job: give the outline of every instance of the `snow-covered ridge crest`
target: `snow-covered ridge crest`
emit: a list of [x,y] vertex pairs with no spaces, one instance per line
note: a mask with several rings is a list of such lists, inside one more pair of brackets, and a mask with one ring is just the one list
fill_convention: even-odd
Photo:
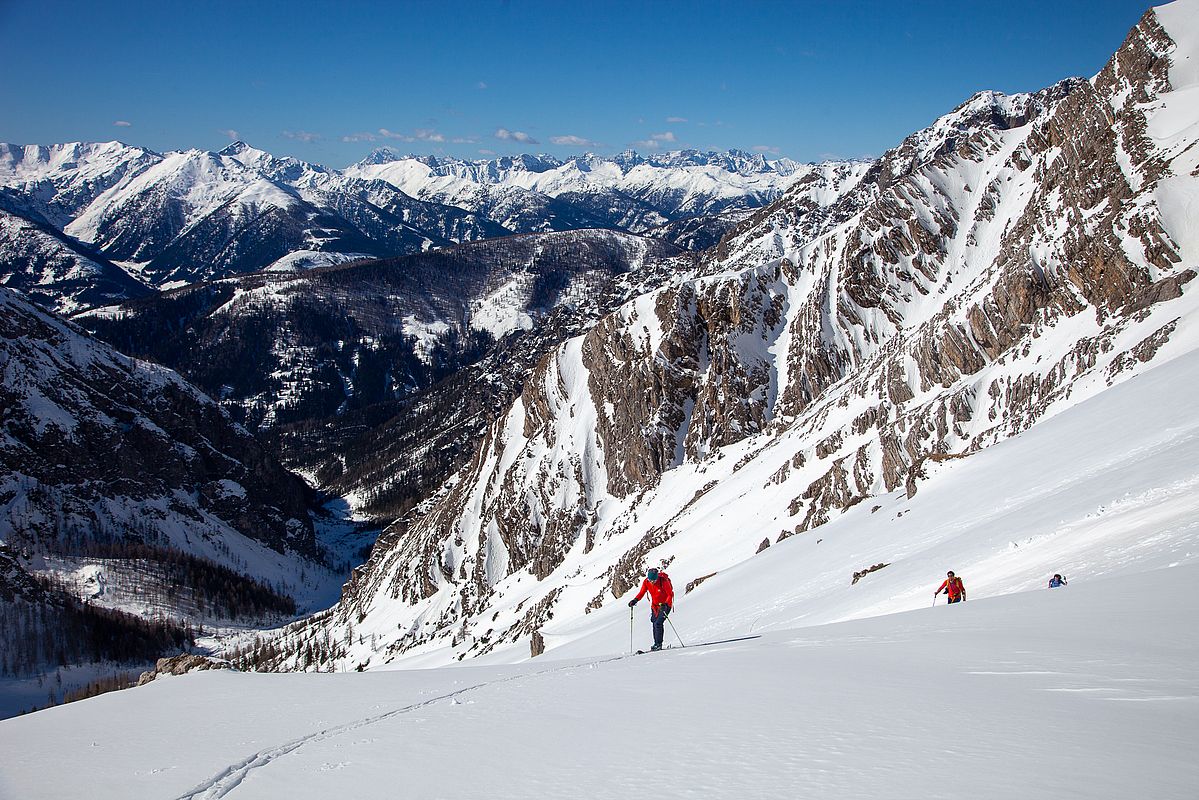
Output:
[[[971,456],[1167,360],[1194,350],[1196,251],[1177,200],[1194,187],[1199,147],[1192,147],[1199,107],[1165,78],[1172,65],[1191,57],[1149,12],[1099,75],[1017,98],[981,94],[883,156],[828,206],[811,205],[800,183],[726,239],[698,278],[679,282],[635,300],[545,359],[518,402],[490,430],[474,460],[438,498],[383,541],[335,614],[383,641],[374,651],[350,645],[339,657],[346,666],[385,661],[402,653],[429,655],[423,664],[499,651],[519,658],[525,642],[567,632],[623,595],[646,565],[667,564],[678,583],[724,570],[783,540],[810,533],[872,498],[914,495],[948,461]],[[1176,123],[1179,139],[1154,138],[1163,115]]]
[[642,154],[630,149],[608,158],[591,152],[563,159],[546,154],[511,156],[472,160],[440,156],[424,156],[400,153],[389,147],[382,147],[373,151],[356,166],[365,167],[403,161],[418,161],[431,169],[435,174],[468,177],[480,182],[501,183],[522,172],[544,173],[570,166],[581,171],[613,166],[625,174],[639,166],[664,169],[686,167],[718,169],[747,176],[757,173],[772,172],[785,175],[794,171],[802,165],[788,158],[769,159],[761,154],[753,154],[734,149],[727,151],[702,151],[691,149]]
[[[589,155],[562,161],[546,156],[522,156],[474,162],[429,157],[397,158],[385,151],[341,171],[287,157],[279,157],[239,141],[217,152],[195,150],[157,153],[116,142],[51,145],[0,145],[0,209],[60,234],[71,259],[80,251],[110,262],[108,283],[163,288],[286,265],[330,263],[350,257],[390,257],[510,234],[600,228],[645,233],[669,240],[674,232],[664,224],[710,215],[743,215],[777,198],[784,187],[813,166],[734,151],[713,154],[690,151],[643,156],[630,152],[607,158]],[[680,233],[680,241],[710,242],[731,224],[715,217],[707,235]],[[42,293],[73,291],[75,309],[87,292],[47,283]]]
[[642,156],[630,151],[606,158],[590,154],[563,160],[546,155],[506,157],[475,161],[438,157],[402,156],[385,147],[345,171],[346,175],[382,180],[415,197],[480,212],[514,202],[525,206],[537,197],[570,199],[579,194],[593,196],[606,204],[634,201],[622,226],[638,232],[675,218],[758,207],[776,198],[787,185],[816,166],[736,151],[722,153],[687,150]]

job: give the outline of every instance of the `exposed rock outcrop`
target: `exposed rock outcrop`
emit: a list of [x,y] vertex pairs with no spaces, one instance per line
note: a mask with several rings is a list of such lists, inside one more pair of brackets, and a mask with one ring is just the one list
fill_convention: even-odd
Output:
[[157,660],[154,670],[142,673],[137,682],[138,687],[147,684],[162,676],[178,676],[193,672],[213,670],[226,670],[231,669],[231,664],[227,661],[197,654],[183,654]]

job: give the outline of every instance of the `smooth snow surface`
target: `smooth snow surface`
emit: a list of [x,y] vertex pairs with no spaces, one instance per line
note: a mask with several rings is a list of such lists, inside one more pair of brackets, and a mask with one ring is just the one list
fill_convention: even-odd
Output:
[[1169,75],[1172,87],[1177,90],[1192,87],[1199,83],[1199,31],[1199,26],[1195,21],[1199,16],[1199,0],[1177,0],[1173,2],[1153,8],[1159,22],[1166,30],[1176,44]]
[[1194,798],[1199,772],[1193,750],[1199,731],[1199,639],[1193,622],[1199,607],[1199,566],[1192,565],[998,598],[847,623],[772,633],[754,640],[645,655],[537,662],[517,667],[474,667],[329,675],[196,674],[0,722],[0,796],[8,798],[425,798],[636,797],[651,787],[654,797],[835,798]]

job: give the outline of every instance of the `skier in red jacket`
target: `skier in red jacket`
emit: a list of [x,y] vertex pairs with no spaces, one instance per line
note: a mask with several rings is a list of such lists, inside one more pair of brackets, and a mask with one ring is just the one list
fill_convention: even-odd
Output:
[[654,643],[651,650],[656,651],[662,648],[666,618],[672,609],[674,597],[672,584],[667,574],[655,568],[650,568],[637,596],[630,600],[628,605],[631,609],[644,595],[649,594],[651,602],[651,621],[653,628]]
[[942,591],[946,592],[950,604],[965,600],[966,594],[962,580],[958,577],[956,577],[953,571],[949,571],[945,580],[934,594],[935,599]]

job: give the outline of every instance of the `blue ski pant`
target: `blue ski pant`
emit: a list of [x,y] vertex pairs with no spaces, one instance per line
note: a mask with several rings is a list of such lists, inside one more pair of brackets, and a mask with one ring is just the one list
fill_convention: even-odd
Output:
[[663,644],[665,620],[667,615],[664,611],[651,612],[650,620],[652,624],[654,641],[654,645],[660,648]]

